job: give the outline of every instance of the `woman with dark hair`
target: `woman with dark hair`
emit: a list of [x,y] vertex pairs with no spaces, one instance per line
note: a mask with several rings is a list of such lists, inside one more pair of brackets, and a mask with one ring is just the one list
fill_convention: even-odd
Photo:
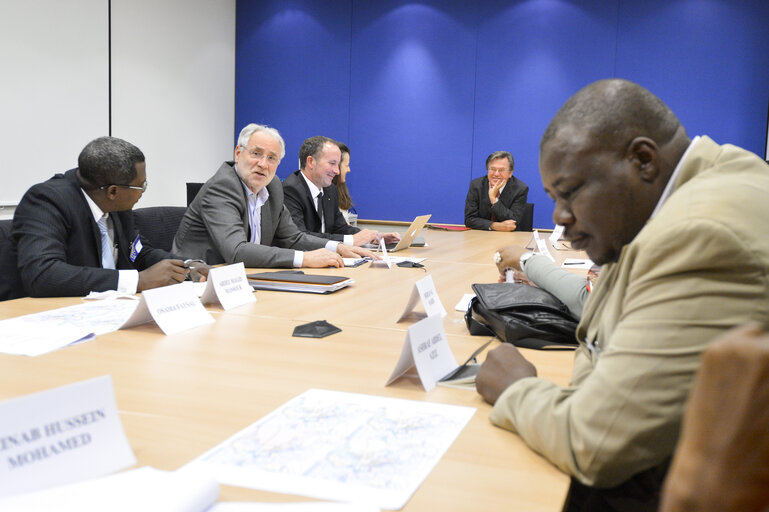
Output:
[[338,198],[339,208],[348,224],[351,224],[350,213],[356,214],[355,218],[357,221],[357,213],[354,208],[346,181],[346,176],[350,171],[350,150],[344,143],[338,142],[338,145],[341,151],[340,173],[334,177],[332,183],[336,186],[338,193]]

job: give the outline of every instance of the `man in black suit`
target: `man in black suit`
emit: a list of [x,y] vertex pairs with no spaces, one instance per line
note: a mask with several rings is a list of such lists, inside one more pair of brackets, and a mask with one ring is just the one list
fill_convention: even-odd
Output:
[[59,296],[81,296],[93,291],[117,290],[132,293],[183,281],[187,273],[184,262],[161,250],[152,248],[135,228],[131,209],[147,188],[145,157],[138,148],[123,140],[111,137],[102,137],[91,141],[78,156],[78,167],[31,187],[25,194],[15,212],[12,237],[17,249],[17,265],[25,292],[34,297]]
[[509,152],[498,151],[490,154],[486,161],[487,175],[471,181],[466,200],[465,211],[465,225],[473,229],[503,231],[514,231],[523,216],[527,200],[528,186],[513,176],[514,164],[513,156]]
[[285,196],[285,204],[291,214],[293,221],[300,230],[319,237],[343,242],[348,245],[360,246],[367,243],[376,242],[383,236],[388,243],[398,241],[401,236],[397,233],[388,233],[381,235],[376,230],[362,229],[348,225],[338,207],[338,191],[332,183],[333,178],[340,173],[341,151],[336,141],[322,136],[316,136],[304,140],[299,153],[300,169],[288,176],[282,183]]

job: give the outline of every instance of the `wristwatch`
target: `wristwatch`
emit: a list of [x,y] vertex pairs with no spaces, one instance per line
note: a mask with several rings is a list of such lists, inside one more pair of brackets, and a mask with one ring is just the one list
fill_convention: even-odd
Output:
[[521,270],[521,271],[525,271],[524,266],[525,262],[536,254],[536,253],[530,251],[523,253],[520,257],[519,262],[519,266]]
[[494,253],[493,259],[495,264],[498,265],[502,262],[502,258],[500,252],[498,251]]

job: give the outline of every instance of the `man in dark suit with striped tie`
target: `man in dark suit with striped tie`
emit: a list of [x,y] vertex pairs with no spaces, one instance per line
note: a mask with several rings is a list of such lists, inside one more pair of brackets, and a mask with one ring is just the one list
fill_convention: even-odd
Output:
[[35,297],[58,296],[81,296],[93,291],[117,290],[131,293],[183,281],[187,273],[184,262],[164,251],[152,248],[146,239],[140,236],[135,227],[131,210],[147,188],[145,157],[136,146],[115,137],[102,137],[91,141],[78,156],[78,167],[31,187],[25,194],[15,212],[12,237],[17,251],[17,266],[25,293]]

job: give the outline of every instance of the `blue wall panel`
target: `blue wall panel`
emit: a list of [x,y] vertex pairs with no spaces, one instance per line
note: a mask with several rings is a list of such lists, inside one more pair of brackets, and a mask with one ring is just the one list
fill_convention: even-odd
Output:
[[272,125],[280,131],[286,142],[286,157],[279,167],[278,175],[283,178],[298,168],[298,152],[302,141],[310,136],[323,135],[342,140],[347,138],[350,94],[349,77],[351,1],[333,0],[322,1],[314,0],[294,1],[274,0],[270,1],[239,1],[237,7],[236,67],[236,118],[235,139],[241,128],[251,122]]
[[529,201],[535,204],[535,227],[552,227],[552,203],[541,186],[538,168],[539,140],[549,121],[569,96],[589,82],[612,75],[614,62],[614,43],[617,12],[616,3],[600,0],[582,1],[578,5],[556,0],[487,3],[484,22],[480,25],[477,62],[473,164],[473,178],[486,174],[485,159],[494,150],[509,150],[515,158],[515,175],[530,186]]
[[674,2],[621,2],[616,75],[640,83],[662,98],[674,111],[687,129],[690,136],[706,134],[719,143],[733,143],[762,155],[765,142],[766,106],[769,101],[769,2],[762,0],[729,1],[723,0],[683,0]]
[[272,0],[239,0],[237,30],[236,131],[248,121],[265,122],[278,128],[287,140],[287,157],[277,171],[282,178],[295,169],[299,143],[309,135],[324,134],[346,142],[351,146],[353,171],[348,181],[361,217],[409,220],[428,211],[436,222],[463,223],[464,198],[469,180],[484,173],[484,159],[492,150],[507,149],[516,156],[516,175],[529,184],[537,227],[551,227],[552,203],[543,192],[537,172],[539,137],[557,109],[572,93],[593,80],[615,76],[635,80],[659,95],[675,110],[691,134],[707,134],[763,155],[766,138],[766,107],[769,100],[769,2],[758,0],[731,2],[724,0],[531,0],[517,1],[483,0],[473,3],[456,1]]
[[348,183],[360,217],[409,220],[420,214],[432,213],[434,221],[462,222],[461,215],[471,171],[471,165],[475,40],[475,14],[462,2],[435,1],[415,3],[356,2],[353,14],[350,137],[353,173]]

